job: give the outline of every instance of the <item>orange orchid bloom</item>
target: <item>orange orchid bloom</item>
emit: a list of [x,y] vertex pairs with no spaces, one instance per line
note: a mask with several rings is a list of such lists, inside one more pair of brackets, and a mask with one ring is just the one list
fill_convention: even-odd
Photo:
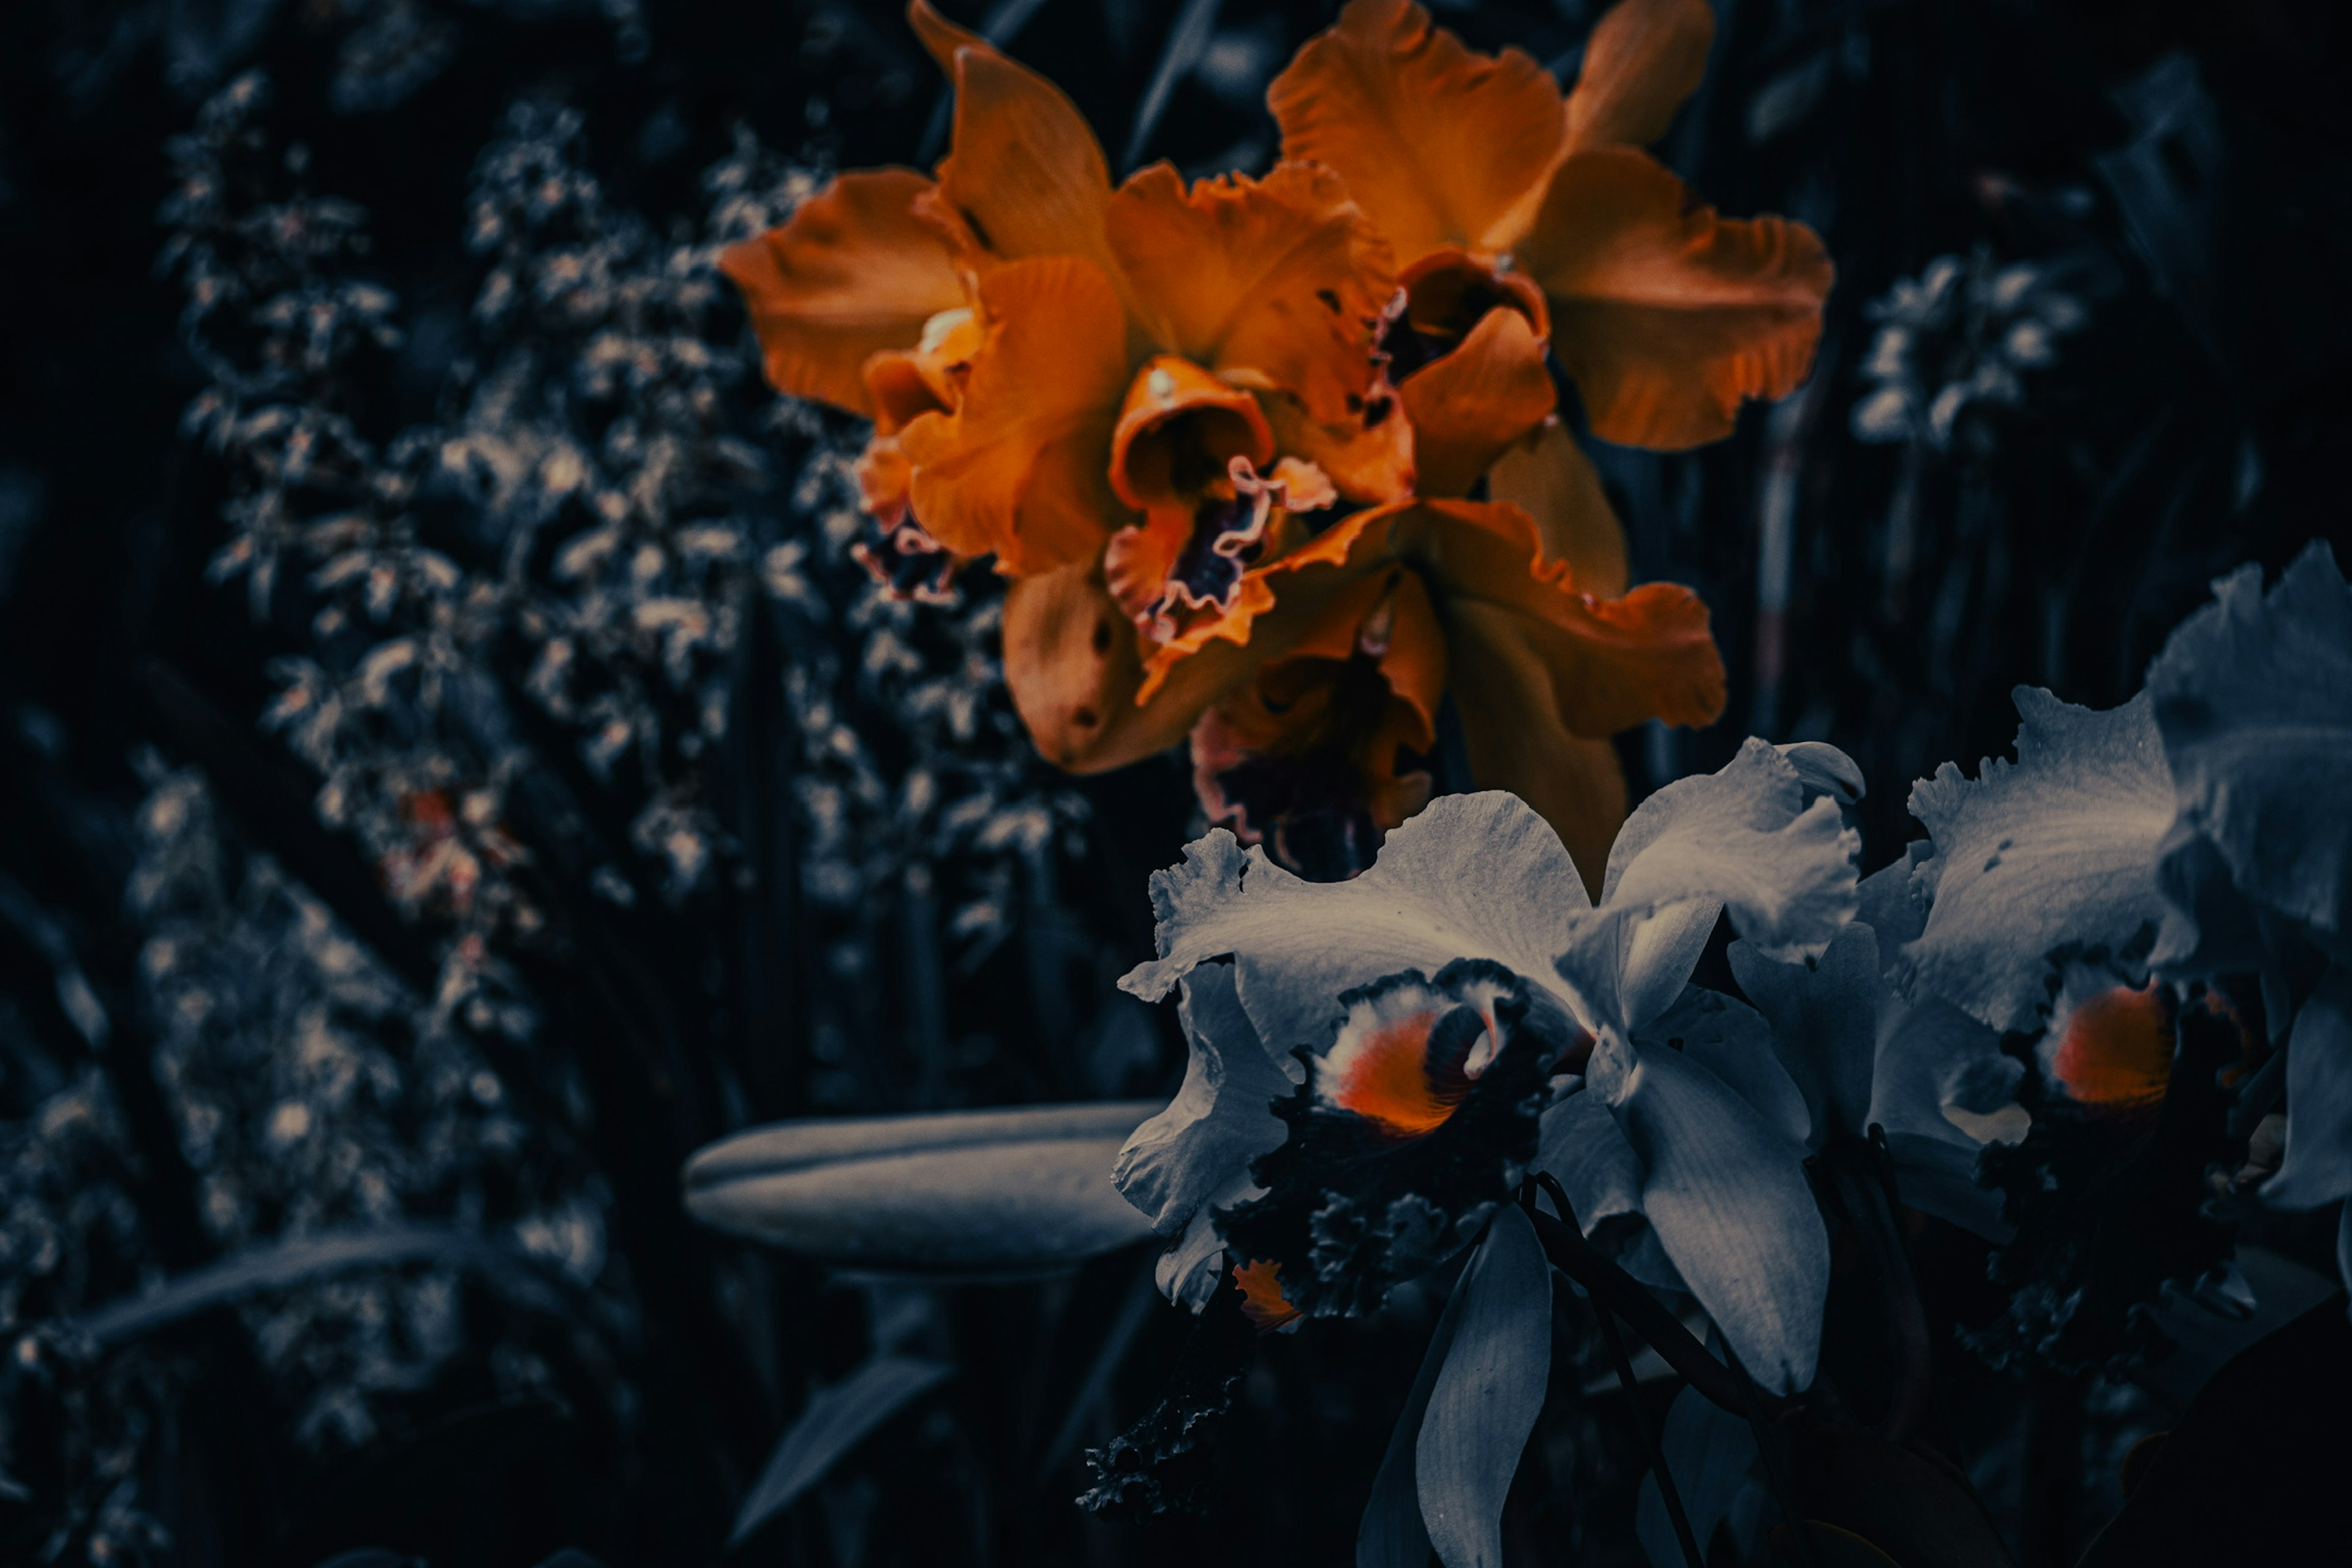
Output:
[[1286,158],[1311,159],[1337,172],[1392,247],[1410,298],[1392,346],[1397,378],[1418,432],[1423,494],[1454,493],[1509,443],[1535,428],[1552,407],[1541,363],[1545,341],[1579,389],[1595,434],[1618,444],[1677,450],[1727,437],[1742,400],[1786,396],[1808,372],[1833,271],[1816,235],[1775,216],[1721,219],[1640,148],[1661,135],[1702,77],[1715,26],[1707,0],[1623,0],[1595,26],[1578,82],[1565,98],[1536,60],[1514,48],[1490,58],[1467,49],[1411,0],[1351,0],[1336,26],[1308,43],[1268,90]]
[[992,554],[1007,577],[1003,663],[1014,701],[1046,759],[1073,772],[1111,768],[1191,737],[1199,792],[1212,813],[1295,864],[1346,875],[1427,797],[1442,701],[1450,690],[1473,774],[1528,797],[1596,873],[1625,806],[1609,733],[1649,718],[1704,724],[1721,710],[1723,673],[1696,597],[1668,584],[1626,591],[1623,539],[1591,468],[1556,416],[1549,356],[1577,381],[1597,433],[1630,444],[1684,447],[1725,435],[1742,398],[1785,395],[1809,362],[1829,268],[1811,233],[1780,220],[1719,221],[1643,153],[1702,74],[1713,22],[1703,0],[1627,0],[1595,29],[1577,88],[1567,95],[1525,54],[1475,55],[1406,0],[1357,0],[1269,89],[1286,160],[1266,175],[1185,182],[1160,164],[1113,188],[1099,144],[1060,91],[916,0],[909,18],[955,85],[953,146],[932,179],[901,169],[845,174],[780,228],[728,253],[780,389],[867,415],[876,425],[858,478],[886,540],[867,563],[903,588],[938,591],[956,559]]
[[[1335,170],[1393,250],[1401,286],[1381,344],[1412,432],[1420,505],[1360,515],[1301,546],[1281,542],[1244,575],[1229,609],[1127,658],[1116,647],[1091,660],[1071,636],[1103,593],[1123,601],[1118,584],[1074,572],[1015,590],[1007,626],[1036,627],[1059,652],[1037,662],[1015,694],[1047,754],[1078,767],[1108,765],[1162,743],[1205,706],[1192,738],[1198,787],[1210,814],[1300,869],[1362,867],[1383,830],[1425,799],[1434,709],[1422,693],[1450,683],[1475,781],[1515,790],[1544,812],[1585,868],[1599,868],[1624,809],[1624,783],[1606,735],[1648,718],[1706,724],[1720,712],[1723,674],[1696,597],[1665,584],[1626,593],[1623,539],[1592,469],[1556,416],[1549,354],[1578,384],[1595,432],[1620,443],[1678,448],[1721,437],[1745,398],[1787,395],[1808,370],[1832,271],[1815,236],[1780,219],[1720,220],[1644,153],[1702,77],[1714,27],[1706,0],[1625,0],[1594,28],[1580,81],[1566,96],[1529,56],[1471,52],[1409,0],[1352,0],[1335,26],[1308,43],[1268,90],[1286,156]],[[1433,613],[1415,616],[1391,589],[1377,658],[1360,637],[1369,595],[1401,571],[1421,584]],[[1446,503],[1485,480],[1488,504]]]
[[1395,286],[1386,247],[1328,171],[1285,163],[1261,180],[1234,175],[1187,184],[1166,164],[1144,170],[1114,190],[1101,149],[1074,105],[1049,83],[916,0],[909,17],[957,89],[952,146],[933,181],[904,170],[845,174],[780,228],[730,250],[721,263],[745,291],[775,385],[874,417],[877,434],[861,470],[868,509],[891,528],[910,517],[948,552],[996,556],[1001,572],[1018,577],[1100,557],[1114,533],[1135,531],[1114,563],[1134,618],[1163,622],[1201,605],[1203,576],[1179,577],[1190,556],[1253,554],[1275,506],[1396,499],[1412,491],[1410,434],[1381,381],[1372,340]]

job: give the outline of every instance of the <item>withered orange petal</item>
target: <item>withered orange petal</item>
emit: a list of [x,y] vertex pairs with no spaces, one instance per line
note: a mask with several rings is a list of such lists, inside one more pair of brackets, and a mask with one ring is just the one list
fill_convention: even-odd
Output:
[[766,376],[780,391],[870,416],[876,412],[861,371],[871,354],[915,346],[929,317],[965,304],[963,289],[948,250],[910,209],[932,183],[909,169],[879,169],[845,174],[800,205],[787,224],[726,248],[719,265],[741,292],[761,345]]
[[1266,1259],[1238,1264],[1233,1270],[1234,1284],[1243,1296],[1242,1311],[1262,1333],[1278,1329],[1302,1317],[1301,1310],[1291,1304],[1281,1290],[1278,1265]]
[[1491,58],[1468,50],[1451,34],[1433,27],[1427,12],[1409,0],[1351,0],[1334,27],[1308,42],[1268,89],[1268,103],[1282,130],[1284,158],[1313,160],[1335,170],[1392,247],[1401,267],[1445,244],[1498,251],[1513,245],[1564,144],[1566,125],[1559,89],[1540,64],[1515,47]]
[[1401,501],[1413,494],[1416,484],[1414,435],[1396,392],[1383,382],[1372,388],[1363,415],[1334,422],[1317,421],[1300,403],[1283,394],[1264,395],[1259,398],[1280,451],[1313,464],[1322,471],[1339,495],[1356,502],[1381,505]]
[[1471,774],[1480,787],[1506,789],[1526,800],[1557,831],[1593,898],[1600,898],[1609,850],[1627,812],[1627,793],[1621,765],[1610,741],[1573,734],[1559,720],[1558,676],[1540,652],[1519,637],[1516,617],[1489,605],[1462,607],[1451,618],[1454,691]]
[[955,106],[950,153],[938,166],[938,187],[916,209],[958,243],[965,263],[982,272],[1002,262],[1029,257],[1062,254],[1085,257],[1117,276],[1102,229],[1111,187],[1107,161],[1087,122],[1066,95],[1045,78],[1001,54],[976,35],[946,22],[922,0],[915,0],[908,16],[955,85]]
[[1518,506],[1534,519],[1544,558],[1566,563],[1578,588],[1605,599],[1623,595],[1629,577],[1624,532],[1610,504],[1598,474],[1564,425],[1557,419],[1546,422],[1534,435],[1506,450],[1487,470],[1488,499]]
[[1113,429],[1127,379],[1124,312],[1110,283],[1094,265],[1076,257],[1042,257],[1009,263],[989,273],[979,286],[984,344],[973,358],[962,404],[954,412],[926,414],[900,432],[900,447],[914,468],[910,495],[917,517],[941,544],[961,555],[998,554],[1003,570],[1020,575],[1090,556],[1129,515],[1110,490],[1106,470]]
[[2173,1054],[2173,1013],[2170,995],[2153,983],[2145,988],[2119,986],[2095,994],[2073,1007],[2052,1060],[2053,1072],[2075,1101],[2114,1112],[2145,1110],[2160,1103],[2167,1093]]
[[1412,426],[1419,491],[1425,496],[1464,496],[1504,450],[1533,432],[1553,412],[1556,400],[1543,343],[1518,310],[1505,308],[1490,310],[1458,346],[1407,378],[1398,390]]
[[1593,28],[1586,46],[1580,76],[1565,104],[1570,152],[1606,145],[1647,146],[1664,136],[1680,105],[1697,89],[1705,74],[1716,23],[1708,0],[1620,0]]
[[1160,347],[1205,365],[1242,385],[1293,392],[1317,419],[1339,421],[1360,410],[1373,374],[1370,353],[1374,326],[1396,286],[1388,247],[1339,179],[1327,168],[1283,163],[1263,180],[1231,174],[1186,185],[1172,166],[1160,163],[1134,174],[1111,198],[1108,217],[1108,242]]
[[1390,545],[1397,555],[1422,567],[1454,622],[1484,606],[1509,618],[1517,639],[1538,655],[1553,672],[1551,710],[1569,732],[1598,739],[1655,717],[1670,724],[1704,725],[1719,717],[1725,700],[1724,668],[1708,629],[1707,608],[1692,591],[1677,584],[1645,584],[1617,599],[1600,599],[1579,589],[1564,563],[1544,558],[1533,519],[1514,505],[1433,500],[1397,520]]
[[1231,457],[1244,456],[1255,465],[1267,464],[1274,453],[1273,436],[1254,395],[1218,378],[1190,360],[1164,354],[1148,361],[1129,382],[1115,429],[1110,459],[1110,483],[1123,500],[1139,509],[1156,501],[1181,500],[1188,505],[1209,487],[1225,481]]
[[1552,302],[1554,351],[1580,390],[1595,435],[1620,444],[1676,450],[1726,437],[1743,399],[1783,397],[1805,379],[1821,331],[1822,308],[1834,271],[1817,236],[1803,226],[1772,216],[1732,221],[1690,201],[1681,180],[1641,152],[1622,147],[1576,153],[1560,165],[1519,258]]

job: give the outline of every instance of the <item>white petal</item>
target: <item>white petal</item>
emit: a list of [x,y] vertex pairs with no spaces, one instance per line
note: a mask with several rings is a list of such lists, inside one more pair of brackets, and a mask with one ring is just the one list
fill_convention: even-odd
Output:
[[1526,803],[1500,791],[1440,798],[1389,835],[1374,866],[1359,878],[1341,883],[1309,883],[1275,866],[1255,847],[1244,853],[1232,835],[1219,829],[1189,846],[1185,863],[1152,876],[1160,958],[1131,970],[1120,984],[1146,1001],[1157,1000],[1193,966],[1228,953],[1236,958],[1239,998],[1271,1051],[1327,1046],[1339,1016],[1339,993],[1412,967],[1432,974],[1458,957],[1491,958],[1569,1001],[1551,960],[1572,942],[1572,914],[1590,907],[1580,877],[1555,833]]
[[1135,1130],[1112,1167],[1113,1184],[1165,1235],[1178,1231],[1213,1192],[1228,1184],[1256,1157],[1282,1144],[1287,1129],[1269,1107],[1293,1091],[1293,1080],[1267,1052],[1236,998],[1232,965],[1204,964],[1185,978],[1180,1014],[1191,1052],[1183,1084],[1169,1108]]
[[2340,939],[2352,933],[2352,816],[2342,805],[2352,773],[2352,593],[2325,542],[2314,542],[2264,596],[2259,566],[2249,565],[2215,584],[2217,602],[2184,621],[2149,668],[2148,684],[2185,819],[2219,847],[2240,887],[2262,903]]
[[1762,1384],[1783,1394],[1806,1386],[1813,1376],[1829,1268],[1827,1235],[1802,1169],[1804,1145],[1773,1128],[1707,1068],[1672,1050],[1641,1050],[1626,1080],[1616,1115],[1644,1166],[1643,1209],[1663,1247],[1751,1374]]
[[1914,881],[1932,900],[1922,935],[1905,948],[1900,972],[1910,993],[1941,996],[2003,1032],[2037,1027],[2048,1010],[2056,953],[2105,960],[2119,980],[2137,978],[2168,909],[2156,880],[2157,853],[2175,817],[2173,787],[2147,694],[2105,713],[2063,703],[2045,691],[2021,686],[2014,694],[2021,717],[2015,763],[1987,760],[1973,782],[1950,763],[1912,790],[1910,809],[1930,830],[1936,854],[1917,868]]

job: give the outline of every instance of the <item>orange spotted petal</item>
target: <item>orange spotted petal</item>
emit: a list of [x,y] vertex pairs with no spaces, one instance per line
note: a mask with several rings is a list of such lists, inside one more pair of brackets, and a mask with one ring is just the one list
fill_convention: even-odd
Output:
[[1487,471],[1488,500],[1517,505],[1535,520],[1543,557],[1567,564],[1572,580],[1583,590],[1606,599],[1622,595],[1628,582],[1628,562],[1623,531],[1610,504],[1596,470],[1563,424],[1555,418],[1503,453]]
[[1769,215],[1751,220],[1727,220],[1691,200],[1680,180],[1643,153],[1625,147],[1575,153],[1559,167],[1518,260],[1550,298],[1555,353],[1580,389],[1596,435],[1618,444],[1676,450],[1727,437],[1743,399],[1782,397],[1801,384],[1809,370],[1834,271],[1818,237],[1807,227]]
[[1514,47],[1492,58],[1467,49],[1451,34],[1433,27],[1427,11],[1407,0],[1351,0],[1335,26],[1308,42],[1268,89],[1268,103],[1282,130],[1284,158],[1312,160],[1337,171],[1405,265],[1444,245],[1500,252],[1513,245],[1564,144],[1566,123],[1559,89],[1539,62]]
[[915,346],[931,317],[966,304],[964,290],[948,250],[910,209],[932,184],[913,170],[879,169],[844,174],[797,208],[789,223],[726,248],[719,264],[741,292],[762,348],[766,376],[778,390],[869,416],[877,412],[861,371],[872,354]]
[[1595,26],[1587,42],[1580,74],[1565,104],[1570,152],[1606,145],[1648,146],[1664,136],[1679,107],[1696,90],[1703,79],[1715,31],[1715,18],[1707,0],[1621,0]]
[[1341,498],[1375,506],[1402,501],[1415,491],[1414,433],[1394,389],[1382,379],[1375,382],[1360,414],[1334,423],[1314,420],[1299,401],[1287,394],[1266,394],[1259,398],[1278,448],[1318,468]]
[[2120,986],[2100,991],[2072,1007],[2052,1058],[2052,1069],[2071,1100],[2113,1113],[2144,1110],[2161,1103],[2168,1089],[2174,1046],[2172,999],[2163,988],[2152,983],[2145,988]]
[[1232,174],[1186,184],[1172,167],[1162,163],[1134,174],[1111,198],[1108,219],[1108,240],[1155,340],[1166,350],[1209,367],[1237,384],[1296,394],[1317,420],[1339,421],[1360,411],[1373,376],[1371,337],[1395,284],[1388,247],[1337,176],[1325,168],[1284,163],[1262,180]]
[[913,0],[908,20],[955,86],[955,106],[950,154],[938,166],[938,187],[919,203],[916,211],[953,239],[965,264],[982,273],[1007,260],[1055,254],[1085,257],[1116,279],[1117,268],[1104,237],[1104,217],[1111,191],[1108,164],[1095,135],[1072,101],[1048,80],[1003,55],[976,34],[948,22],[923,0]]
[[955,411],[929,413],[912,421],[898,437],[912,467],[911,499],[915,514],[943,546],[961,555],[998,554],[1001,570],[1023,575],[1096,555],[1104,539],[1129,516],[1109,487],[1106,462],[1128,377],[1124,314],[1115,290],[1098,268],[1078,257],[1041,257],[1008,263],[986,274],[979,288],[984,344],[972,360],[963,401]]
[[1518,310],[1502,307],[1487,311],[1459,346],[1407,377],[1399,391],[1412,427],[1420,493],[1440,497],[1464,495],[1506,449],[1535,431],[1554,411],[1556,400],[1543,342]]
[[1276,1331],[1301,1318],[1301,1310],[1289,1302],[1281,1290],[1278,1265],[1270,1260],[1254,1260],[1237,1265],[1233,1270],[1234,1282],[1243,1298],[1242,1310],[1245,1317],[1262,1332]]

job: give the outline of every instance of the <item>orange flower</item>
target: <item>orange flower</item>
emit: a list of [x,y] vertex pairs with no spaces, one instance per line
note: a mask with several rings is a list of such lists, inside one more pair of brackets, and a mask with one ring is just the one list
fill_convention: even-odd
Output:
[[1188,551],[1216,555],[1223,534],[1264,530],[1269,479],[1291,495],[1385,500],[1411,493],[1411,438],[1381,380],[1372,339],[1395,285],[1386,247],[1328,171],[1286,163],[1261,180],[1234,175],[1187,185],[1169,166],[1153,166],[1113,190],[1101,150],[1077,110],[1057,89],[916,0],[909,17],[957,89],[952,147],[932,182],[903,170],[845,175],[779,229],[730,251],[723,264],[744,289],[777,386],[874,416],[877,438],[863,467],[867,505],[889,527],[908,517],[956,555],[996,554],[1001,571],[1016,577],[1097,558],[1114,532],[1139,531],[1119,557],[1123,594],[1145,619],[1193,606],[1200,586],[1173,578]]
[[[1449,493],[1550,410],[1536,388],[1544,336],[1581,395],[1595,434],[1618,443],[1672,450],[1727,436],[1742,400],[1786,395],[1808,371],[1833,270],[1814,234],[1778,217],[1722,220],[1638,147],[1659,137],[1702,76],[1714,26],[1706,0],[1624,0],[1594,27],[1578,84],[1564,99],[1538,63],[1515,48],[1489,58],[1468,50],[1410,0],[1351,0],[1335,27],[1308,44],[1268,91],[1287,158],[1311,159],[1335,170],[1393,247],[1411,297],[1397,347],[1398,378],[1420,440],[1424,493]],[[1445,382],[1417,395],[1406,363],[1435,354]]]

